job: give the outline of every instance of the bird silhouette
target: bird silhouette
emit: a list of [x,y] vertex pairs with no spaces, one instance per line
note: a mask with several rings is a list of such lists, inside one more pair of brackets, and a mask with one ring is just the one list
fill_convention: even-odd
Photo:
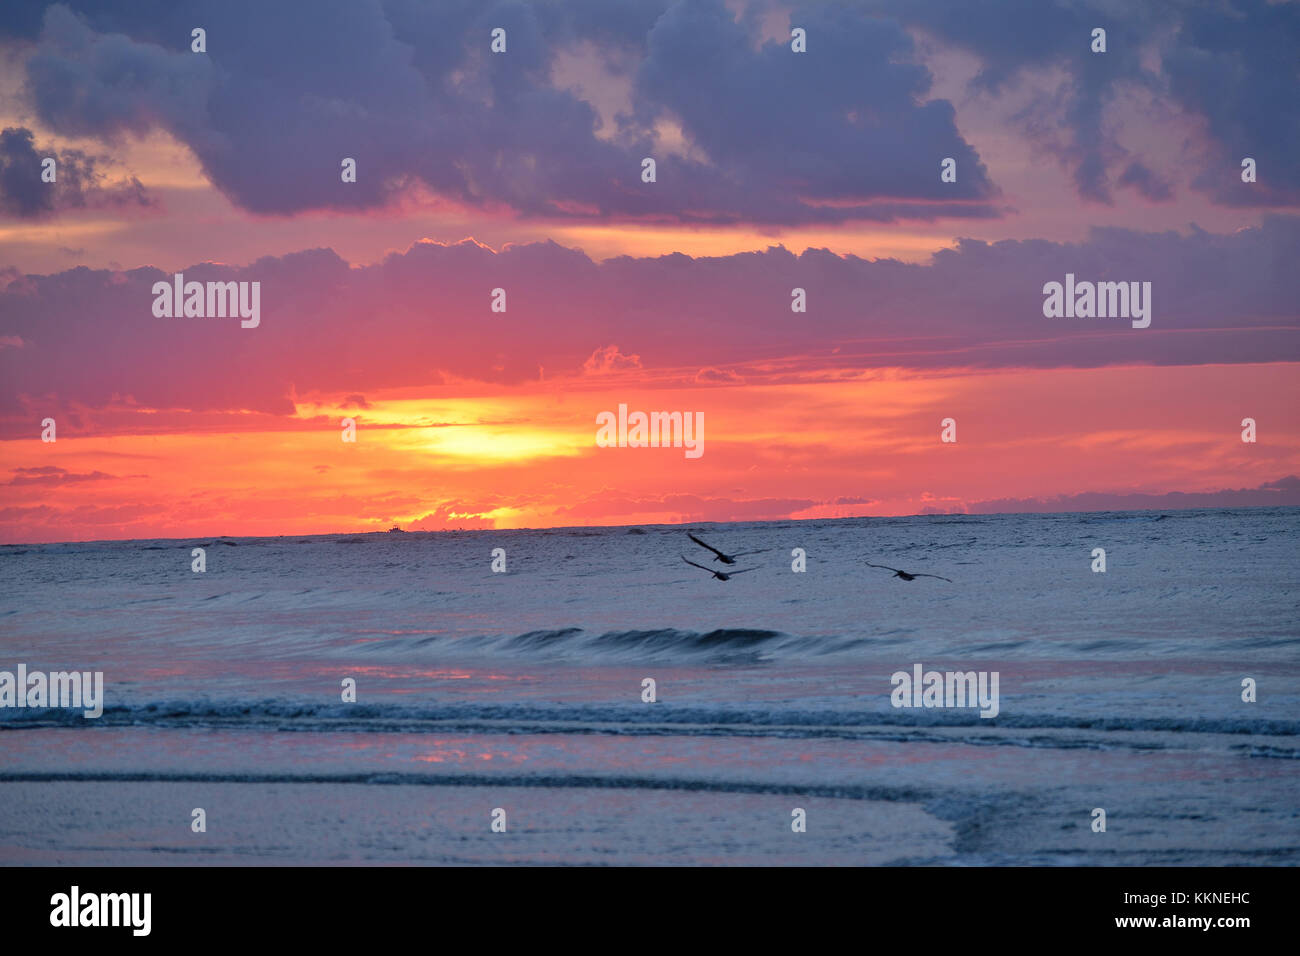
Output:
[[866,563],[868,567],[880,568],[895,572],[894,576],[902,579],[906,581],[911,581],[918,577],[931,577],[943,580],[949,583],[953,583],[950,579],[937,575],[922,573],[911,573],[890,567],[876,564]]
[[714,561],[720,561],[725,564],[732,564],[736,563],[736,558],[753,554],[762,553],[772,549],[765,549],[742,552],[731,555],[725,553],[707,544],[692,534],[688,532],[688,537],[697,544],[714,553]]
[[724,573],[696,563],[682,556],[682,560],[691,565],[707,572],[717,579],[725,582],[735,575],[758,569],[754,568],[741,569]]

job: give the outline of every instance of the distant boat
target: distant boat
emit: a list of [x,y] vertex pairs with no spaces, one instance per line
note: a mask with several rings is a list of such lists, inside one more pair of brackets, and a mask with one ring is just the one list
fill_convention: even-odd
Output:
[[393,532],[402,533],[406,533],[400,527],[396,526],[390,528],[388,533],[395,533]]

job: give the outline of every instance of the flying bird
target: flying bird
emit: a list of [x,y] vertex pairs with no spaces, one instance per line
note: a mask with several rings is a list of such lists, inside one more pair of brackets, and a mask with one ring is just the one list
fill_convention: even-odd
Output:
[[734,575],[758,569],[754,568],[741,569],[724,573],[696,563],[682,556],[682,559],[688,564],[706,571],[719,580],[726,581]]
[[742,552],[731,555],[725,553],[707,544],[692,534],[688,532],[688,537],[697,544],[709,550],[715,554],[714,561],[720,561],[725,564],[732,564],[736,563],[736,558],[753,554],[762,553],[772,549],[765,549]]
[[950,579],[937,575],[921,573],[911,573],[890,567],[876,564],[867,563],[867,567],[881,568],[895,572],[894,576],[902,579],[906,581],[911,581],[918,577],[931,577],[943,580],[949,583],[953,583]]

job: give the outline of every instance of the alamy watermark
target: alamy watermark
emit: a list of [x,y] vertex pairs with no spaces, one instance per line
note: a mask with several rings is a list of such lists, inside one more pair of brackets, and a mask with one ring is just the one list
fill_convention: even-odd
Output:
[[1041,290],[1044,296],[1043,315],[1050,318],[1129,318],[1133,328],[1148,328],[1151,322],[1151,282],[1098,282],[1084,281],[1076,283],[1074,273],[1066,273],[1064,284],[1053,281],[1046,283]]
[[999,712],[999,672],[978,671],[954,672],[923,671],[923,664],[915,663],[912,673],[897,671],[890,677],[894,688],[891,694],[891,703],[894,708],[980,707],[980,718],[995,718]]
[[596,444],[600,447],[683,447],[687,458],[700,458],[704,451],[704,412],[628,412],[627,404],[619,404],[617,415],[610,411],[602,411],[596,417]]
[[135,937],[148,936],[151,931],[151,893],[82,893],[77,885],[72,885],[69,893],[56,893],[51,898],[50,924],[55,927],[130,927]]
[[18,663],[16,672],[0,671],[0,707],[37,708],[82,708],[86,719],[100,718],[103,711],[103,672],[28,672],[26,663]]
[[210,281],[203,283],[195,281],[185,282],[183,273],[175,273],[171,283],[164,280],[155,283],[151,289],[154,296],[153,315],[160,318],[185,317],[240,317],[242,328],[256,328],[260,323],[260,281]]

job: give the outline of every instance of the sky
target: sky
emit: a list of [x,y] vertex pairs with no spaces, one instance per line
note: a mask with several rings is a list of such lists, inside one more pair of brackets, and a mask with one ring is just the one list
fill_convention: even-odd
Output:
[[[763,0],[408,0],[17,2],[0,6],[0,542],[702,522],[923,514],[1300,505],[1300,3],[1256,1],[997,0],[780,3]],[[619,408],[703,418],[701,455],[673,447],[602,447],[596,419]],[[258,284],[257,323],[158,305],[179,272],[183,282]],[[1125,283],[1134,315],[1058,316],[1045,306],[1049,284]]]

